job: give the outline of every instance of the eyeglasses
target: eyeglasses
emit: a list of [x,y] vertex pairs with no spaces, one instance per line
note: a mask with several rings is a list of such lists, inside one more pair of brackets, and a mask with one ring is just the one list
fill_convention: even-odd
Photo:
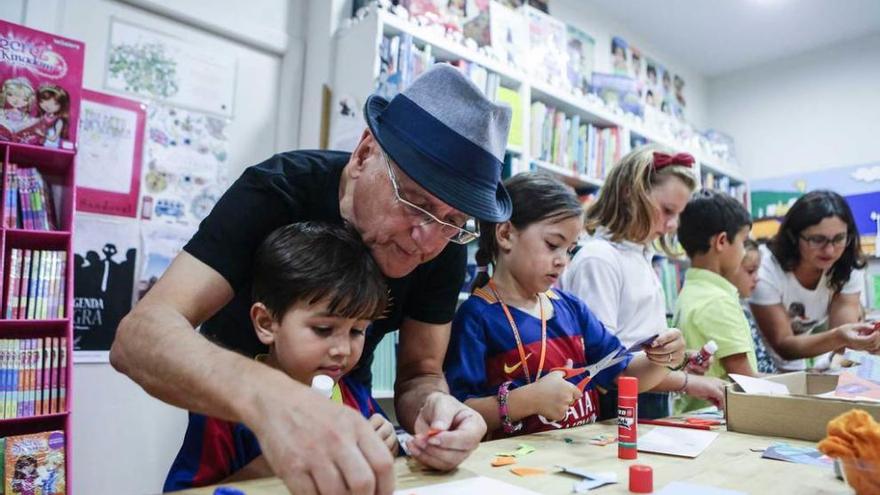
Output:
[[401,194],[400,187],[389,158],[383,149],[381,153],[385,162],[396,200],[408,208],[406,210],[408,215],[418,219],[418,226],[423,228],[435,224],[439,225],[441,234],[450,241],[455,243],[464,245],[480,237],[479,225],[476,219],[472,217],[468,217],[464,219],[457,225],[442,220],[423,208],[416,205],[405,199]]
[[835,248],[839,248],[848,244],[851,238],[847,233],[842,233],[830,238],[822,235],[800,236],[800,238],[806,242],[809,248],[817,250],[823,249],[830,244]]

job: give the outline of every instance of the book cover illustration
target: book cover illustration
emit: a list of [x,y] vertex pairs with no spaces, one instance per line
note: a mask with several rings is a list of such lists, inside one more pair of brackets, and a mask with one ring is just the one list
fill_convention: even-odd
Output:
[[74,149],[76,140],[77,120],[79,116],[85,45],[81,42],[24,27],[16,24],[0,20],[0,140],[55,148]]
[[593,93],[600,97],[607,104],[613,106],[618,106],[626,112],[641,116],[644,110],[638,94],[636,81],[631,77],[627,76],[594,72],[592,76]]
[[593,38],[583,31],[576,27],[571,25],[567,25],[567,52],[568,56],[567,73],[570,88],[577,93],[587,94],[589,92],[591,76],[593,71],[595,42]]
[[524,11],[529,25],[529,48],[528,65],[531,69],[533,77],[552,86],[566,88],[568,83],[566,75],[567,67],[566,39],[567,31],[564,23],[532,7],[525,7]]
[[66,494],[65,469],[65,457],[64,450],[65,444],[64,431],[51,431],[41,433],[8,437],[5,441],[5,468],[4,479],[5,493],[9,494],[48,495],[62,495]]

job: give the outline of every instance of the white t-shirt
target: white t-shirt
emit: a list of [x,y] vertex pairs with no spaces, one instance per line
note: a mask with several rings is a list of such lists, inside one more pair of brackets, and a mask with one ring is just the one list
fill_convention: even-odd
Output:
[[665,298],[661,283],[651,263],[655,251],[651,247],[630,242],[610,242],[608,232],[600,228],[593,237],[588,237],[560,279],[560,288],[574,294],[584,301],[597,318],[627,347],[641,339],[667,329]]
[[[767,306],[781,304],[790,317],[793,334],[798,335],[827,331],[829,307],[834,292],[827,286],[828,276],[824,273],[814,290],[803,287],[792,272],[785,272],[775,257],[766,246],[760,246],[762,256],[758,283],[749,301],[751,304]],[[807,366],[806,359],[786,360],[778,355],[771,345],[766,345],[767,351],[780,371],[798,371],[805,370]],[[852,271],[849,279],[840,291],[844,294],[854,294],[862,292],[865,286],[863,270],[856,269]]]

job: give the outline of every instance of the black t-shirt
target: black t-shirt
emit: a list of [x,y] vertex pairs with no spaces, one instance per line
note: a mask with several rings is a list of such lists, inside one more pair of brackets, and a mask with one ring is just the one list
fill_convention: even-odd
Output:
[[[338,195],[341,174],[350,157],[349,153],[326,151],[292,151],[275,155],[262,163],[248,168],[220,199],[184,249],[222,275],[233,288],[235,295],[231,301],[202,325],[202,333],[218,344],[250,356],[267,351],[257,339],[249,317],[254,256],[257,249],[264,239],[278,227],[300,221],[323,221],[342,224]],[[370,366],[375,348],[386,333],[396,331],[405,317],[430,324],[445,324],[453,319],[458,294],[465,276],[466,252],[464,246],[451,243],[434,259],[419,266],[410,275],[397,279],[387,279],[391,297],[386,318],[375,321],[368,330],[363,354],[353,375],[368,386],[371,382]]]

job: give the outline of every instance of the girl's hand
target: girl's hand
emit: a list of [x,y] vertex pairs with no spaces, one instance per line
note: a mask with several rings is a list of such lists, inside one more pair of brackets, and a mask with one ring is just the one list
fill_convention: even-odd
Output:
[[674,368],[680,366],[683,362],[685,355],[685,341],[680,331],[674,328],[668,329],[660,334],[649,347],[644,348],[647,357],[650,362],[656,365],[660,365]]
[[[529,398],[535,409],[536,413],[551,421],[560,421],[566,418],[570,404],[580,399],[583,394],[577,387],[566,380],[562,371],[554,371],[545,375],[536,382],[527,386],[529,390]],[[569,360],[567,367],[572,367]]]
[[369,423],[380,438],[389,449],[393,456],[397,455],[399,447],[395,430],[392,424],[380,414],[376,413],[369,418]]
[[722,411],[724,410],[725,398],[725,388],[728,383],[718,378],[692,375],[689,378],[688,384],[684,392],[688,395],[700,399],[707,400],[711,402]]
[[[705,375],[705,374],[711,366],[714,361],[714,355],[710,355],[709,358],[702,361],[702,364],[697,364],[693,361],[689,360],[687,365],[685,369],[686,372],[693,375]],[[700,350],[687,352],[685,357],[689,357],[696,354],[699,354]]]

